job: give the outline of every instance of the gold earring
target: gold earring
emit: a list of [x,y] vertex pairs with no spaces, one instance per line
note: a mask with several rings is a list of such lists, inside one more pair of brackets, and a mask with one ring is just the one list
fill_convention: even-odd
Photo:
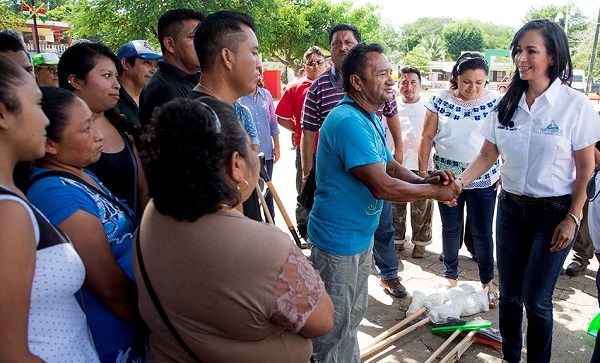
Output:
[[240,190],[239,183],[236,187],[239,191],[244,192],[249,189],[249,185],[248,181],[244,179],[243,182],[245,183],[246,187],[246,188],[242,190],[241,188]]

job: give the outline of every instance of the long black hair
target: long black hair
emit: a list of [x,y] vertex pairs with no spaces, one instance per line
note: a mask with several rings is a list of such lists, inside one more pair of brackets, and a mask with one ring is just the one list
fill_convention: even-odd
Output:
[[[69,82],[69,78],[72,74],[81,80],[86,81],[89,73],[96,65],[101,57],[107,57],[113,62],[117,70],[117,74],[121,74],[121,65],[118,58],[108,47],[101,43],[85,42],[81,42],[71,46],[63,53],[58,64],[57,69],[60,87],[68,90],[74,92],[74,88]],[[132,135],[138,144],[141,129],[136,127],[130,122],[114,107],[104,112],[104,115],[115,128],[120,131]]]
[[517,47],[519,40],[524,36],[526,32],[533,30],[539,30],[544,41],[547,53],[554,57],[554,62],[550,66],[548,70],[548,75],[551,83],[558,78],[564,83],[569,82],[572,78],[572,65],[567,37],[563,29],[556,23],[546,19],[541,20],[534,20],[524,25],[515,35],[510,44],[511,53],[511,57],[515,66],[514,75],[506,93],[494,109],[498,111],[499,115],[499,122],[504,126],[508,126],[517,108],[522,95],[528,88],[528,82],[521,79],[515,59],[518,50]]

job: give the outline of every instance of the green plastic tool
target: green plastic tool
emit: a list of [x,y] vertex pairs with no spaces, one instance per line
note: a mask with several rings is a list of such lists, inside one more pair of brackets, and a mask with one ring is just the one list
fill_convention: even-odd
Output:
[[473,320],[463,325],[447,326],[437,327],[433,327],[431,331],[435,333],[442,332],[453,332],[457,330],[463,332],[461,331],[475,330],[492,327],[492,322],[487,320]]

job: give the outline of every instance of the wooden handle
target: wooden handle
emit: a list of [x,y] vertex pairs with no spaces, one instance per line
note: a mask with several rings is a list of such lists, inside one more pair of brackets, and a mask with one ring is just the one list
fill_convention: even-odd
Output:
[[374,345],[364,350],[361,354],[361,359],[365,357],[369,356],[385,347],[396,340],[404,336],[431,321],[430,317],[426,317],[426,318],[411,326],[397,333]]
[[427,363],[432,363],[435,359],[460,333],[460,330],[457,329],[437,350],[424,362]]
[[427,311],[426,307],[423,307],[417,311],[404,319],[392,327],[375,337],[372,341],[362,348],[364,350],[376,344],[382,340],[393,334],[399,330],[413,320]]
[[466,350],[472,343],[474,334],[476,333],[476,330],[471,331],[438,363],[448,363],[453,359],[457,360]]
[[256,190],[262,205],[263,209],[268,221],[270,224],[274,224],[274,222],[271,215],[262,191],[257,182],[256,186]]
[[288,227],[293,227],[293,225],[289,217],[277,192],[273,186],[271,181],[266,182],[266,183],[282,215]]

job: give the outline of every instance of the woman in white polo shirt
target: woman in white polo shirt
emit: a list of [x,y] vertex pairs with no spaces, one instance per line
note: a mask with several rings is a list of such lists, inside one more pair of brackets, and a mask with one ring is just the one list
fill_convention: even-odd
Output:
[[572,67],[566,35],[560,26],[548,20],[535,20],[524,25],[515,35],[510,46],[516,70],[507,92],[487,119],[482,132],[486,139],[477,157],[456,182],[466,185],[488,169],[501,154],[504,161],[501,172],[504,187],[499,196],[497,215],[497,257],[500,287],[500,330],[502,334],[504,360],[509,363],[519,362],[521,357],[523,304],[527,312],[527,361],[532,362],[550,362],[552,342],[552,295],[560,271],[578,230],[585,198],[585,186],[594,168],[594,144],[600,137],[600,119],[585,95],[562,84],[572,76]]

